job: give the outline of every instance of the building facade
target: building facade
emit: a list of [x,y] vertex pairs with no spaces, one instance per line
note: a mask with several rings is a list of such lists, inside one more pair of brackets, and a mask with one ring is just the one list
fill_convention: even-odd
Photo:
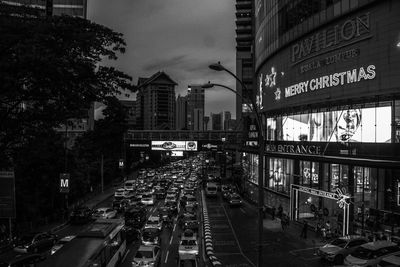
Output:
[[175,129],[175,86],[178,84],[172,80],[165,72],[158,72],[147,79],[143,78],[139,78],[138,85],[138,91],[137,96],[140,112],[138,113],[140,117],[139,120],[144,130],[168,130]]
[[132,130],[136,129],[137,123],[137,119],[136,121],[137,116],[136,111],[136,103],[138,103],[134,100],[120,100],[121,103],[125,108],[127,112],[127,123],[128,129],[132,129]]
[[176,130],[181,130],[188,129],[187,126],[187,96],[184,96],[178,95],[176,102],[176,111],[175,118]]
[[37,16],[56,15],[54,16],[63,15],[75,16],[87,19],[87,0],[8,0],[6,1],[0,1],[1,6],[7,8],[9,12],[19,14],[24,13],[28,15]]
[[189,85],[187,92],[187,126],[189,130],[203,130],[204,111],[205,105],[205,99],[204,88],[200,85]]
[[221,112],[216,114],[214,113],[210,113],[211,122],[212,126],[212,130],[223,130],[223,112]]
[[242,86],[237,80],[236,85],[236,91],[244,98],[245,102],[244,104],[241,97],[236,97],[236,119],[240,121],[242,115],[250,111],[247,105],[250,101],[250,97],[254,97],[253,88],[253,75],[254,71],[253,64],[253,55],[252,51],[253,39],[252,4],[252,0],[236,0],[236,39],[236,75],[244,84],[246,88],[242,88]]
[[[269,207],[282,205],[285,212],[294,220],[308,219],[311,224],[329,220],[335,230],[342,234],[355,233],[390,232],[397,235],[400,231],[400,82],[398,71],[400,67],[400,2],[392,0],[378,1],[333,1],[329,0],[315,1],[261,1],[256,1],[255,19],[256,31],[256,84],[263,120],[266,143],[264,161],[265,204]],[[258,177],[257,168],[259,158],[255,149],[248,147],[244,151],[243,165],[248,166],[244,189],[257,201],[256,189]]]

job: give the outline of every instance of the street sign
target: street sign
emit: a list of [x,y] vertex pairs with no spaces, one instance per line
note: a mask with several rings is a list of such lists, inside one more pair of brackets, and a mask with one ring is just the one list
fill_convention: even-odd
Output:
[[16,211],[15,210],[15,178],[14,171],[0,171],[0,218],[15,218]]
[[68,173],[60,173],[60,193],[69,193],[69,186],[70,174]]

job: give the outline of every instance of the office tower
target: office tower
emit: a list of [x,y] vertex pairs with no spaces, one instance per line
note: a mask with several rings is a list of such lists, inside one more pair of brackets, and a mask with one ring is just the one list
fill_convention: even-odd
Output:
[[223,112],[221,112],[216,114],[212,113],[210,115],[212,122],[212,130],[223,130]]
[[203,130],[204,110],[205,104],[205,100],[204,88],[201,87],[201,85],[189,85],[187,92],[187,121],[188,129],[193,130]]
[[184,96],[178,95],[176,102],[175,122],[176,126],[176,130],[187,130],[187,96]]

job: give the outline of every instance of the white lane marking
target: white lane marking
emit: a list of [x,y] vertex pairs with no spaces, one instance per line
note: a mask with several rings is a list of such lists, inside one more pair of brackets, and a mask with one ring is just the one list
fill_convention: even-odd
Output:
[[246,214],[246,211],[242,208],[240,208],[241,211],[245,214]]
[[121,263],[123,263],[125,260],[130,251],[130,249],[128,249],[123,258]]
[[164,263],[167,263],[169,254],[169,250],[168,249]]
[[240,252],[243,256],[244,258],[248,260],[248,261],[252,266],[256,267],[256,266],[253,262],[252,263],[249,259],[243,252],[237,237],[233,227],[230,219],[224,206],[222,206],[223,209],[225,213],[227,219],[232,231],[234,237],[236,241]]
[[171,245],[173,240],[173,236],[171,236],[169,244]]
[[173,231],[177,230],[176,229],[176,224],[174,224]]

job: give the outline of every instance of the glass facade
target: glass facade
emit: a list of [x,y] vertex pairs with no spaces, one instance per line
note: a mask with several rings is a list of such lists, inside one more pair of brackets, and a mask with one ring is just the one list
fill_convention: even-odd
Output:
[[[272,141],[297,141],[330,142],[348,142],[383,143],[392,143],[392,107],[390,102],[380,102],[382,103],[365,104],[361,107],[357,108],[341,108],[337,110],[315,111],[299,114],[285,115],[267,119],[266,134],[266,139]],[[400,122],[400,114],[397,118]],[[400,133],[400,130],[395,131]]]
[[265,184],[266,187],[277,192],[289,194],[290,190],[290,184],[294,183],[293,176],[294,172],[293,168],[294,164],[294,161],[290,159],[276,158],[269,158],[269,175],[265,175],[268,180]]
[[247,153],[243,153],[242,156],[242,168],[243,166],[245,180],[249,181],[255,184],[258,184],[258,164],[259,156],[255,154]]

